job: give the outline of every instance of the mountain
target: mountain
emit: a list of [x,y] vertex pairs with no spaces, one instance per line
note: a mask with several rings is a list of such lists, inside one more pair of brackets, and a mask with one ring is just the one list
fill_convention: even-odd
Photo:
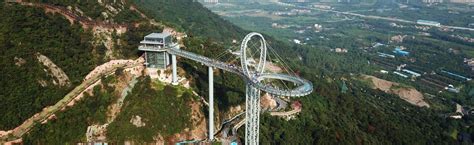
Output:
[[[140,54],[136,50],[137,45],[145,34],[171,28],[188,35],[182,42],[187,50],[211,57],[217,57],[215,52],[225,51],[234,40],[240,41],[247,32],[214,14],[199,3],[191,0],[140,0],[115,2],[109,1],[79,1],[44,0],[31,3],[1,3],[0,22],[0,78],[2,78],[0,91],[0,130],[11,130],[47,106],[51,106],[83,84],[88,72],[112,60],[137,60]],[[458,138],[450,134],[458,131],[473,133],[472,129],[463,127],[461,123],[445,119],[434,110],[413,106],[394,96],[378,90],[371,89],[371,84],[357,79],[357,75],[324,73],[320,70],[305,66],[296,56],[309,51],[305,48],[282,42],[266,36],[276,50],[289,64],[292,68],[303,68],[298,73],[313,82],[315,90],[311,95],[293,100],[302,102],[303,109],[295,119],[289,121],[264,113],[261,120],[260,139],[262,144],[454,144]],[[180,71],[190,82],[190,89],[182,86],[175,87],[151,80],[140,71],[133,73],[124,67],[114,70],[114,75],[98,78],[98,84],[83,93],[83,97],[65,109],[54,113],[49,120],[34,121],[34,127],[22,137],[25,144],[59,144],[85,142],[92,138],[85,134],[97,136],[91,140],[114,142],[130,141],[139,142],[153,142],[157,140],[171,142],[195,138],[202,138],[206,127],[203,112],[204,106],[193,92],[203,96],[207,93],[207,68],[189,60],[180,59]],[[218,115],[220,121],[229,113],[233,113],[231,107],[242,105],[244,92],[243,81],[237,76],[219,71],[215,77]],[[41,61],[42,56],[46,56],[59,68],[68,76],[70,85],[61,86],[59,82],[63,78],[54,76],[57,69],[51,69]],[[116,104],[124,104],[118,113],[110,113],[108,108]],[[308,63],[322,66],[327,65],[310,58]],[[348,86],[347,92],[339,91],[343,82]],[[90,126],[98,130],[105,128],[108,132],[93,131],[87,130]],[[6,138],[16,139],[21,136],[10,135]],[[243,130],[239,129],[239,137],[244,138]],[[127,94],[122,91],[128,89],[132,90]],[[318,51],[320,56],[328,52]]]

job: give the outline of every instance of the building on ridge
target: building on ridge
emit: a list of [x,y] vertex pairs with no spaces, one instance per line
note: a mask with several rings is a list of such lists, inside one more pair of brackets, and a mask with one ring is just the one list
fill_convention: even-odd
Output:
[[137,50],[144,51],[145,62],[144,65],[149,68],[166,69],[167,66],[170,65],[170,56],[166,51],[165,47],[166,48],[176,45],[177,44],[173,42],[173,39],[170,33],[163,32],[165,33],[152,33],[148,35],[145,36],[143,41],[140,42],[140,45]]

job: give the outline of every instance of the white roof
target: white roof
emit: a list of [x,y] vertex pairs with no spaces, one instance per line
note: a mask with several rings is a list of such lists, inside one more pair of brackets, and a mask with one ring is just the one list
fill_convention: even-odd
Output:
[[164,38],[169,36],[172,34],[165,32],[161,33],[151,33],[151,34],[144,36],[147,38]]

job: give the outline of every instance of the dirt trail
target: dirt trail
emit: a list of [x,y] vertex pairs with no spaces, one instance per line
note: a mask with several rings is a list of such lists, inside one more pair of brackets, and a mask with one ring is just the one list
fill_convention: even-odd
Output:
[[118,115],[121,111],[123,103],[123,102],[128,94],[134,87],[138,80],[137,78],[142,75],[142,71],[144,70],[144,66],[137,66],[137,67],[125,69],[124,71],[125,73],[123,77],[114,85],[116,92],[121,95],[120,96],[115,103],[111,104],[108,108],[107,117],[107,123],[101,125],[97,124],[89,126],[88,126],[86,134],[87,142],[103,141],[106,140],[106,136],[107,126],[115,120]]
[[387,93],[398,95],[400,98],[412,104],[420,107],[424,107],[424,106],[429,108],[430,106],[426,101],[425,103],[424,98],[422,93],[413,88],[409,88],[403,87],[400,84],[393,82],[377,78],[377,77],[365,75],[363,78],[365,80],[370,80],[373,85],[373,89],[378,89]]
[[301,112],[302,108],[301,102],[297,101],[293,102],[291,106],[292,110],[284,112],[270,112],[270,115],[273,116],[278,116],[283,117],[287,120],[289,120],[293,118],[295,118],[296,115],[300,112]]
[[14,129],[6,131],[1,131],[0,138],[0,143],[14,140],[19,139],[35,125],[35,122],[43,122],[51,119],[54,113],[63,109],[69,105],[74,104],[73,102],[80,99],[83,95],[82,94],[89,88],[93,85],[100,81],[101,77],[105,75],[109,75],[114,73],[117,68],[130,68],[138,66],[141,66],[144,60],[141,56],[138,60],[114,60],[106,63],[97,67],[93,71],[88,74],[84,81],[70,92],[62,99],[54,105],[46,107],[40,112],[34,115],[30,118],[26,120],[19,126]]

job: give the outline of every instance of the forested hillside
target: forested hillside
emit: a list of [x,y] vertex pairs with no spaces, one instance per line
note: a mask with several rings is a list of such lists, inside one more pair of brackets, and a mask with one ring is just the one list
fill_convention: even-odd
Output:
[[209,10],[203,7],[199,2],[190,0],[176,0],[172,1],[162,0],[133,0],[137,5],[149,15],[156,19],[158,21],[171,25],[179,30],[184,31],[190,36],[202,37],[211,39],[215,41],[222,42],[230,43],[234,39],[239,40],[246,32],[231,23],[222,20],[219,16],[213,13]]
[[[89,42],[91,38],[88,33],[81,29],[79,25],[72,25],[60,15],[46,15],[42,9],[26,7],[14,4],[6,4],[2,2],[0,5],[0,61],[0,78],[3,78],[0,82],[0,113],[2,116],[0,119],[0,130],[12,129],[17,126],[25,119],[31,117],[34,113],[38,112],[45,106],[55,103],[61,98],[75,85],[81,82],[84,76],[97,64],[97,60],[93,59],[92,48]],[[53,83],[54,79],[44,71],[45,67],[38,61],[35,54],[38,52],[48,57],[68,75],[73,85],[67,86],[60,86]],[[39,82],[46,82],[42,84]]]
[[[265,114],[261,120],[261,144],[455,144],[458,137],[451,134],[459,132],[473,134],[473,128],[465,128],[466,122],[446,119],[435,110],[415,107],[394,96],[372,89],[364,82],[358,81],[357,76],[364,64],[357,65],[339,64],[353,61],[355,56],[331,55],[324,51],[310,50],[266,37],[283,58],[294,68],[303,68],[298,73],[313,82],[315,90],[311,95],[296,99],[303,101],[303,111],[296,119],[288,121]],[[4,115],[0,120],[0,130],[11,129],[46,106],[54,103],[70,90],[70,87],[59,87],[51,83],[44,87],[37,80],[51,80],[32,54],[38,52],[47,56],[68,74],[73,86],[78,84],[87,72],[104,60],[92,51],[97,47],[89,43],[93,36],[79,25],[72,25],[62,16],[44,13],[43,9],[11,4],[1,3],[0,18],[0,74],[2,79],[0,89],[0,114]],[[111,142],[126,140],[152,140],[158,130],[165,135],[171,135],[188,126],[184,123],[189,116],[189,110],[185,108],[184,102],[191,100],[192,96],[186,91],[183,99],[166,97],[177,93],[175,88],[154,89],[147,78],[140,78],[141,81],[128,97],[125,108],[129,111],[118,117],[118,122],[111,124],[110,129],[117,132],[107,133]],[[215,58],[216,52],[225,51],[233,40],[239,41],[245,36],[246,31],[220,18],[193,0],[135,0],[134,4],[146,14],[160,22],[177,28],[187,33],[189,37],[184,39],[184,49]],[[110,104],[110,93],[106,86],[95,90],[94,96],[88,96],[76,106],[58,114],[57,120],[48,122],[42,126],[36,126],[25,139],[25,144],[51,144],[84,142],[86,126],[98,122],[103,122],[104,113],[102,108]],[[221,115],[231,106],[242,104],[244,100],[243,89],[244,82],[237,76],[219,71],[215,77],[216,97]],[[207,94],[207,68],[189,60],[180,59],[179,66],[185,70],[187,78],[191,80],[191,87],[200,94]],[[127,41],[119,47],[124,58],[133,58],[138,56],[135,49],[141,37],[147,33],[159,31],[159,27],[150,26],[132,29],[117,38]],[[150,118],[146,123],[168,124],[174,127],[153,126],[142,131],[125,124],[129,121],[129,117],[145,109],[155,116],[166,114],[174,117],[166,118]],[[75,5],[83,10],[92,9],[84,15],[99,20],[108,20],[95,11],[97,2],[89,1],[77,4],[70,1],[53,0],[48,3],[61,6]],[[112,22],[134,22],[133,17],[138,16],[131,13],[123,13],[124,20]],[[345,93],[341,91],[342,80],[346,81],[350,90]],[[162,103],[168,101],[176,102],[176,105],[164,104],[153,106],[150,102]],[[356,74],[339,73],[340,71],[350,71]],[[327,60],[320,58],[311,58],[320,56],[331,58]],[[161,112],[174,107],[179,109]],[[245,137],[241,128],[240,137]],[[302,60],[294,59],[302,55]],[[140,108],[144,106],[151,108]]]

